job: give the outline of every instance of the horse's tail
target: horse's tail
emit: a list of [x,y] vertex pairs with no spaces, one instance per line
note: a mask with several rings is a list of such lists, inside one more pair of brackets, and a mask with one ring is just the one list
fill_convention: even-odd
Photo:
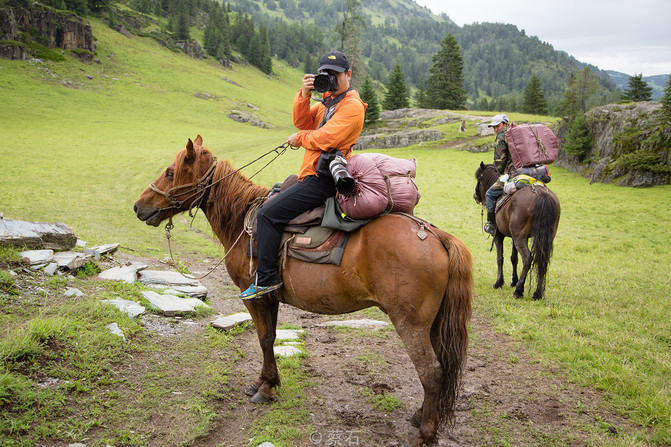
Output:
[[555,233],[555,226],[559,213],[559,209],[556,203],[548,192],[544,192],[539,194],[534,207],[534,219],[531,237],[533,237],[533,241],[531,251],[532,255],[531,260],[531,268],[536,268],[537,278],[537,288],[538,294],[534,294],[534,299],[540,299],[545,289],[547,272],[553,250],[553,244]]
[[467,325],[472,313],[471,305],[473,289],[472,256],[464,243],[456,237],[437,229],[440,240],[447,251],[448,259],[448,272],[447,285],[438,314],[432,326],[432,338],[434,349],[442,368],[442,373],[438,407],[439,421],[452,423],[455,409],[457,396],[467,355],[468,335]]

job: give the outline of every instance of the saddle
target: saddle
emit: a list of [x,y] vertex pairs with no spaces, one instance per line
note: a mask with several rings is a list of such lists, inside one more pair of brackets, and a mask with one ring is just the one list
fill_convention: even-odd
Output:
[[[280,250],[281,265],[283,266],[287,256],[307,262],[340,265],[346,244],[349,237],[349,232],[321,226],[327,206],[325,204],[303,213],[293,219],[284,227],[281,241]],[[281,192],[299,181],[297,175],[291,175],[283,182],[275,184],[267,197],[260,198],[250,207],[244,221],[251,223],[248,233],[251,235],[248,250],[249,257],[256,257],[257,216],[259,211],[265,202],[271,200]]]

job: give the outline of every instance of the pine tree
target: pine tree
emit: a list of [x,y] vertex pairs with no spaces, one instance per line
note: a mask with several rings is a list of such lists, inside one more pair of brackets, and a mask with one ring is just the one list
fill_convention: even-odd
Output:
[[352,70],[352,75],[350,80],[351,84],[354,88],[358,88],[362,81],[365,75],[365,69],[362,56],[362,49],[361,36],[366,25],[365,20],[359,11],[362,3],[358,0],[346,0],[345,9],[342,22],[337,23],[335,31],[340,35],[340,51],[344,52],[347,56]]
[[441,43],[441,49],[433,57],[433,65],[430,69],[430,76],[428,80],[428,105],[434,108],[441,109],[463,109],[466,101],[466,91],[463,86],[463,63],[461,54],[461,50],[455,38],[452,34],[448,34]]
[[627,101],[631,101],[635,102],[642,101],[650,101],[652,97],[652,87],[648,86],[647,82],[643,80],[643,74],[639,74],[633,76],[629,78],[628,87],[623,94],[623,99]]
[[566,139],[563,145],[563,147],[567,155],[578,158],[578,160],[582,161],[589,150],[592,147],[593,139],[587,127],[585,118],[583,113],[579,113],[573,120],[570,128],[566,135]]
[[395,66],[389,77],[389,81],[386,94],[382,104],[384,109],[389,110],[394,110],[409,107],[409,101],[407,95],[407,86],[405,81],[405,77],[401,69],[400,62],[397,61]]
[[661,107],[658,112],[659,119],[661,124],[667,127],[671,127],[671,76],[668,77],[667,83],[663,91],[663,95],[660,99]]
[[417,86],[418,90],[415,96],[416,103],[416,107],[421,108],[428,108],[429,106],[427,102],[428,101],[426,92],[425,87],[424,77],[422,76]]
[[380,111],[380,107],[376,93],[370,77],[367,76],[362,85],[360,92],[361,99],[368,104],[365,114],[364,122],[367,124],[371,124],[379,119]]
[[523,91],[523,102],[521,110],[525,113],[543,115],[547,115],[548,111],[548,106],[544,96],[541,83],[537,76],[533,74],[529,82],[525,87]]

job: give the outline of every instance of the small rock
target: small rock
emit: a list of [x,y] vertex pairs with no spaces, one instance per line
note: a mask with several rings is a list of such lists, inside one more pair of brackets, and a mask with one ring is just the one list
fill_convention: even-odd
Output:
[[84,296],[84,293],[83,293],[79,290],[75,288],[67,288],[65,292],[64,293],[65,296],[69,297],[74,296],[79,297]]
[[116,322],[112,323],[110,323],[107,327],[112,333],[120,337],[125,341],[125,336],[121,330]]
[[275,346],[274,349],[274,353],[276,356],[285,357],[290,357],[294,355],[300,354],[301,352],[300,350],[293,346]]
[[145,307],[134,301],[121,299],[117,299],[113,300],[103,300],[101,301],[112,305],[116,307],[123,312],[125,312],[130,318],[134,318],[142,314],[146,311]]
[[30,250],[21,252],[20,255],[23,259],[24,263],[28,264],[32,266],[36,265],[50,263],[53,259],[54,251],[49,249],[47,250]]
[[231,328],[238,324],[248,321],[252,320],[251,315],[245,312],[241,312],[224,317],[221,317],[210,323],[213,327],[226,330]]

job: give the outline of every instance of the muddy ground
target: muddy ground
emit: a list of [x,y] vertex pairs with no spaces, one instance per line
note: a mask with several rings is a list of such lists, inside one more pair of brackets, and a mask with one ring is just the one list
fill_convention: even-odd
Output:
[[[640,429],[612,409],[599,393],[572,383],[559,371],[542,366],[508,337],[495,331],[490,320],[476,310],[472,318],[469,355],[454,426],[441,432],[438,446],[517,446],[560,445],[573,446],[618,444],[622,435]],[[313,384],[305,389],[310,418],[304,424],[314,426],[316,432],[298,440],[296,446],[398,446],[413,433],[408,419],[420,404],[423,395],[417,374],[394,330],[347,331],[317,325],[331,319],[358,318],[387,319],[382,312],[366,310],[345,316],[323,316],[281,304],[278,321],[303,328],[306,334],[304,348],[309,354],[304,367]],[[261,368],[261,352],[255,332],[251,326],[235,338],[245,356],[237,364],[235,389],[231,390],[222,406],[228,409],[227,414],[208,435],[189,444],[194,447],[245,446],[249,443],[249,430],[256,418],[269,410],[270,406],[251,404],[243,393],[244,387],[257,377]],[[208,287],[210,302],[218,314],[226,315],[246,310],[222,266],[200,281]],[[390,394],[402,402],[401,408],[388,412],[372,408],[371,391],[375,394]],[[216,263],[216,259],[186,260],[196,277]],[[183,330],[202,331],[214,318],[210,316]]]

